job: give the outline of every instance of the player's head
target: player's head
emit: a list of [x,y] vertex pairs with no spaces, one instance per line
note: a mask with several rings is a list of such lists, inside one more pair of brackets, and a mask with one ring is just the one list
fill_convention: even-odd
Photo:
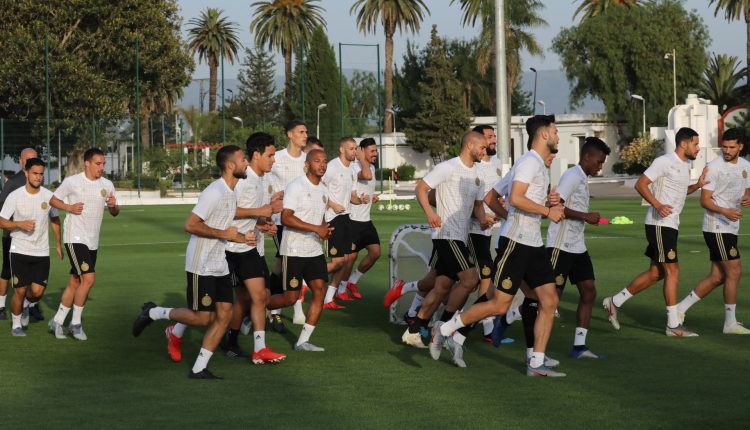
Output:
[[497,139],[494,128],[488,125],[476,125],[471,131],[477,132],[483,134],[487,141],[487,147],[486,154],[493,157],[496,153],[496,147]]
[[104,152],[98,148],[90,148],[84,152],[84,170],[87,177],[91,179],[97,179],[101,177],[104,171],[105,165],[106,164]]
[[303,152],[306,153],[313,149],[317,149],[324,150],[324,149],[320,140],[315,136],[308,136],[306,142],[305,148],[304,148]]
[[526,130],[529,136],[529,141],[527,144],[527,149],[531,149],[535,143],[543,143],[551,153],[557,153],[559,138],[554,115],[536,115],[529,118],[526,122]]
[[683,127],[678,130],[675,137],[676,147],[676,151],[681,151],[689,160],[695,160],[700,150],[699,145],[699,134],[694,130],[687,127]]
[[26,160],[24,167],[25,169],[28,184],[33,188],[38,189],[41,185],[43,183],[46,164],[44,161],[37,157],[33,157]]
[[722,138],[721,149],[724,160],[728,162],[733,162],[738,158],[744,147],[742,132],[736,128],[730,128],[723,133]]
[[356,156],[356,151],[357,145],[355,139],[347,136],[340,139],[339,146],[339,155],[350,162],[355,160]]
[[257,132],[250,135],[246,142],[246,157],[252,167],[263,173],[269,173],[275,161],[275,142],[273,136],[262,132]]
[[580,159],[579,163],[585,174],[591,176],[596,175],[602,168],[607,156],[611,153],[611,149],[600,139],[596,137],[587,137],[582,146],[580,152]]
[[377,147],[376,141],[372,138],[365,138],[360,141],[359,146],[360,152],[364,153],[364,156],[368,163],[373,164],[376,162],[378,156]]
[[327,165],[327,159],[324,151],[322,150],[314,149],[307,153],[305,163],[305,169],[308,175],[311,175],[319,179],[322,178],[326,171]]
[[38,157],[38,154],[36,150],[32,148],[26,148],[21,151],[19,158],[19,163],[21,167],[21,170],[25,170],[26,162],[29,159]]
[[286,135],[289,139],[290,145],[294,146],[302,150],[306,146],[307,142],[307,129],[306,124],[302,121],[294,119],[286,123],[285,128]]
[[236,178],[240,179],[246,177],[247,160],[246,160],[244,152],[241,148],[235,145],[227,145],[219,149],[216,156],[216,162],[218,167],[222,174],[231,173]]
[[477,162],[482,160],[485,157],[487,148],[487,139],[481,134],[477,132],[471,131],[463,134],[461,152],[469,154],[473,162]]

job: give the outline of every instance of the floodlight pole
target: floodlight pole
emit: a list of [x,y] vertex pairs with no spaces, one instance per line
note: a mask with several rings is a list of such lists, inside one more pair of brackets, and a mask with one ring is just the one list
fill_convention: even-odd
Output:
[[224,41],[222,38],[221,45],[221,83],[222,81],[221,90],[222,114],[222,144],[226,146],[226,132],[225,109],[225,99],[224,95],[225,91],[224,80]]
[[137,155],[136,159],[138,164],[136,168],[138,197],[141,198],[141,166],[140,149],[141,143],[140,120],[140,92],[139,69],[140,65],[139,60],[140,38],[136,35],[136,64],[135,71],[136,93],[135,103],[136,105],[136,145]]
[[0,117],[0,166],[2,166],[2,171],[0,171],[0,185],[4,186],[5,183],[4,178],[4,160],[5,156],[4,151],[4,119]]
[[497,154],[502,164],[509,163],[510,143],[510,119],[508,109],[508,97],[506,63],[506,45],[504,28],[505,18],[504,8],[505,0],[495,0],[495,26],[496,60],[495,64],[496,78],[496,104],[498,135],[500,138],[497,147]]
[[642,136],[645,140],[646,136],[646,113],[645,102],[645,98],[639,95],[635,94],[631,94],[631,98],[636,100],[640,100],[642,103],[643,118],[642,131]]
[[[49,60],[49,47],[48,34],[45,34],[45,87],[46,109],[46,143],[48,158],[50,153],[50,105]],[[49,175],[47,175],[47,185],[51,187],[51,179]]]

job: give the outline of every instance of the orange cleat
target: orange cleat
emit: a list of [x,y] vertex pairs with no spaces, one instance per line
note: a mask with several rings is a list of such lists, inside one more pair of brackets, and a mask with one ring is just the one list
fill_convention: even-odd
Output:
[[347,307],[338,304],[334,301],[336,300],[332,300],[328,303],[325,303],[323,306],[324,309],[344,309]]
[[335,294],[334,298],[344,301],[351,301],[354,299],[349,295],[348,291],[344,291],[346,292]]
[[168,342],[167,349],[169,355],[174,362],[180,362],[182,357],[181,354],[181,348],[182,338],[175,336],[172,332],[174,325],[169,325],[165,330],[165,334]]
[[280,353],[276,353],[267,347],[253,353],[252,358],[253,364],[268,364],[266,363],[274,364],[278,363],[285,359],[287,355]]
[[356,299],[362,299],[362,295],[359,293],[357,284],[348,282],[347,285],[347,289],[350,294],[350,296]]
[[400,298],[402,294],[402,290],[405,283],[402,279],[397,279],[390,290],[386,294],[384,298],[384,307],[389,308],[394,302]]

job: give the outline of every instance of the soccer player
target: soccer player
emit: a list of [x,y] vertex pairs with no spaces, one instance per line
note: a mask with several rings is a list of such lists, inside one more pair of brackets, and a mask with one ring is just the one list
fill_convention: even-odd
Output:
[[[10,244],[11,240],[10,231],[4,229],[2,240],[3,259],[2,266],[2,271],[0,274],[0,320],[7,320],[6,309],[6,305],[7,291],[10,278]],[[19,188],[24,187],[27,181],[25,173],[25,165],[27,160],[38,156],[36,150],[30,148],[26,148],[21,151],[19,158],[19,162],[21,169],[7,180],[3,186],[0,195],[0,210],[9,195],[9,194]],[[35,320],[40,321],[44,319],[41,309],[38,306],[38,302],[25,303],[29,313]],[[26,326],[28,323],[28,318],[26,318]]]
[[679,218],[687,195],[693,193],[705,184],[706,168],[702,173],[697,182],[690,186],[690,160],[695,160],[699,152],[699,137],[697,132],[685,127],[678,130],[675,137],[676,145],[675,151],[656,158],[646,171],[637,180],[635,188],[650,205],[645,220],[645,231],[648,244],[645,254],[650,260],[649,269],[635,277],[627,287],[613,296],[605,297],[602,303],[612,325],[616,330],[620,330],[619,315],[620,308],[627,300],[663,279],[663,288],[667,311],[666,336],[693,337],[698,335],[685,328],[679,321],[677,302],[679,267],[677,245]]
[[321,241],[330,238],[332,228],[323,220],[328,204],[328,190],[321,182],[326,170],[327,158],[322,150],[313,150],[306,154],[306,174],[292,181],[288,186],[284,196],[281,220],[286,229],[282,241],[280,250],[283,257],[282,269],[283,293],[272,295],[267,308],[274,309],[292,305],[298,299],[303,280],[312,291],[312,297],[304,325],[294,348],[299,351],[321,352],[325,349],[311,343],[310,338],[319,320],[322,310],[328,272]]
[[750,163],[739,155],[744,147],[739,129],[733,128],[725,131],[721,145],[722,157],[718,157],[708,164],[708,170],[700,198],[701,206],[705,209],[702,228],[704,239],[708,247],[711,264],[710,273],[702,279],[690,294],[677,305],[678,317],[681,323],[688,309],[720,285],[724,284],[724,299],[725,317],[723,333],[745,335],[750,334],[750,330],[736,320],[737,291],[741,274],[741,263],[738,247],[738,239],[739,225],[742,215],[740,207],[750,207]]
[[25,301],[39,302],[46,287],[50,268],[48,226],[51,222],[58,257],[63,260],[61,241],[60,219],[57,210],[48,205],[54,193],[41,186],[44,178],[45,164],[40,158],[30,158],[25,161],[24,169],[28,178],[26,185],[9,194],[0,212],[0,227],[11,232],[10,257],[11,273],[13,281],[14,295],[11,303],[12,321],[12,336],[27,336],[22,327],[22,313],[28,314],[28,308],[23,306]]
[[314,149],[324,150],[324,149],[320,140],[315,136],[308,136],[306,142],[306,144],[303,150],[305,154]]
[[62,295],[57,313],[49,323],[49,329],[59,339],[64,338],[63,328],[65,320],[72,306],[73,312],[68,328],[74,338],[81,341],[88,340],[82,325],[82,315],[89,293],[95,282],[95,270],[100,232],[105,206],[112,217],[119,215],[120,210],[115,195],[115,191],[113,183],[102,176],[105,168],[105,159],[103,151],[97,148],[91,148],[84,152],[84,171],[78,174],[66,177],[54,193],[50,203],[51,207],[68,212],[64,221],[64,241],[71,266],[69,281]]
[[508,201],[508,219],[501,225],[498,253],[494,262],[493,284],[497,288],[488,290],[487,301],[475,304],[465,311],[440,326],[433,336],[433,343],[441,344],[443,337],[453,335],[454,341],[461,340],[459,329],[490,316],[504,314],[508,309],[516,292],[524,281],[534,290],[540,302],[539,313],[535,326],[535,341],[531,357],[527,363],[527,375],[557,377],[566,376],[544,365],[546,348],[551,331],[555,311],[558,301],[551,264],[544,247],[541,235],[541,218],[546,215],[552,222],[560,222],[564,217],[564,206],[558,205],[559,199],[554,192],[548,195],[549,177],[544,161],[552,153],[556,152],[559,139],[553,116],[537,115],[527,120],[527,128],[530,132],[531,148],[518,161],[510,173],[511,186]]
[[[379,197],[375,190],[376,186],[375,171],[374,165],[378,157],[377,146],[375,140],[371,138],[365,138],[360,142],[356,160],[352,164],[352,168],[357,177],[355,194],[359,196],[365,196],[361,204],[352,206],[350,214],[355,251],[354,257],[349,260],[347,271],[350,275],[347,281],[346,289],[355,300],[363,298],[358,289],[358,283],[361,278],[376,262],[380,258],[381,250],[379,235],[371,219],[370,213],[372,204],[378,202]],[[353,267],[356,261],[356,253],[364,249],[368,252],[356,269],[352,274]]]
[[236,227],[231,225],[236,214],[237,200],[234,190],[238,181],[246,176],[247,161],[243,152],[238,146],[228,145],[219,149],[215,161],[223,175],[203,190],[199,196],[198,201],[185,223],[185,231],[191,234],[186,253],[185,269],[187,280],[186,296],[188,308],[170,308],[158,306],[152,302],[145,303],[139,315],[134,322],[132,331],[134,336],[139,336],[145,328],[155,320],[169,320],[192,326],[208,326],[197,358],[188,376],[192,379],[222,379],[208,370],[208,363],[226,331],[232,315],[233,290],[225,252],[228,241],[256,246],[254,231],[239,232]]

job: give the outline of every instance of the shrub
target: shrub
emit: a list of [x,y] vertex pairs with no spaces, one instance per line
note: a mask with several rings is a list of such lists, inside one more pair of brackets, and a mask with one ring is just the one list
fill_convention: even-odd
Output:
[[648,138],[639,137],[634,139],[627,145],[620,149],[619,154],[624,166],[626,174],[635,175],[643,173],[653,161],[662,151],[663,145],[663,141],[657,140],[652,140]]
[[377,180],[387,180],[391,178],[391,174],[393,170],[394,169],[388,168],[383,168],[381,169],[376,169],[375,171],[375,175]]
[[398,166],[396,170],[399,180],[408,181],[413,180],[416,168],[412,165],[407,164],[403,164]]

